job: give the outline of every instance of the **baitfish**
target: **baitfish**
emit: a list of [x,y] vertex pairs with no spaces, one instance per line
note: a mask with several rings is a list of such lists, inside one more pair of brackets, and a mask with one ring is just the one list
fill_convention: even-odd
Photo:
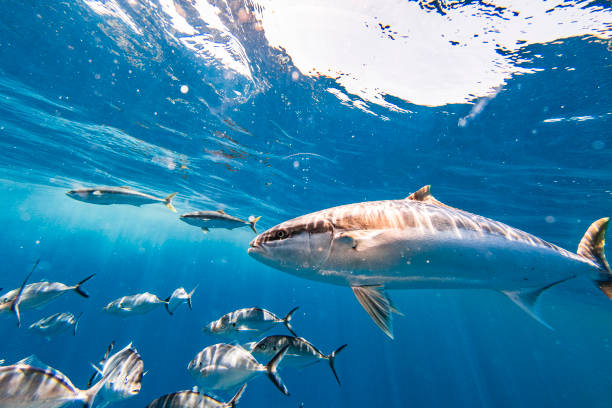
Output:
[[71,287],[59,282],[51,282],[43,281],[26,285],[27,281],[32,273],[33,269],[24,281],[21,287],[10,291],[0,297],[0,313],[12,311],[17,317],[20,326],[20,310],[37,309],[47,304],[58,297],[69,291],[74,291],[83,297],[87,298],[90,296],[80,287],[87,281],[96,275],[94,273]]
[[83,313],[80,313],[77,317],[71,313],[63,312],[65,313],[57,313],[42,319],[30,325],[29,330],[46,337],[48,339],[53,336],[68,330],[71,328],[75,337],[79,321]]
[[263,263],[302,278],[351,287],[357,299],[374,321],[389,337],[393,338],[391,313],[398,313],[384,289],[443,288],[493,289],[501,292],[539,322],[548,326],[535,311],[535,304],[540,294],[555,285],[579,276],[591,278],[607,296],[612,298],[612,273],[604,255],[605,232],[610,218],[602,218],[591,225],[579,244],[577,253],[570,252],[532,235],[499,222],[445,205],[431,195],[430,186],[426,186],[404,199],[368,202],[339,206],[299,217],[282,223],[264,232],[251,241],[248,251],[251,256]]
[[149,404],[146,408],[234,408],[237,404],[241,397],[247,384],[244,384],[229,402],[222,402],[208,395],[200,393],[194,390],[181,391],[166,395],[156,399]]
[[192,296],[196,290],[197,286],[190,292],[188,294],[183,287],[178,288],[173,292],[171,296],[166,299],[164,305],[167,311],[172,315],[175,310],[183,303],[187,303],[190,310],[192,310],[192,304],[191,300]]
[[289,346],[286,354],[282,361],[282,366],[289,366],[302,368],[327,359],[332,372],[340,386],[340,381],[334,366],[336,355],[348,345],[344,344],[328,355],[324,354],[304,338],[281,335],[273,335],[264,338],[257,342],[249,343],[244,347],[259,359],[260,357],[271,358],[280,350],[285,346]]
[[134,190],[127,186],[115,187],[107,187],[101,186],[99,187],[86,188],[69,191],[65,194],[76,200],[94,204],[104,205],[123,204],[138,206],[156,203],[162,203],[168,207],[172,212],[177,212],[171,202],[177,193],[173,193],[164,198],[159,198],[149,194],[144,193]]
[[33,355],[13,365],[0,367],[0,408],[57,408],[66,406],[74,402],[83,402],[85,407],[91,407],[96,396],[106,381],[105,377],[88,390],[81,390],[75,387],[65,375],[54,369],[39,362]]
[[262,365],[246,350],[240,346],[227,344],[215,344],[204,349],[189,363],[188,370],[200,388],[214,390],[225,390],[232,389],[251,380],[261,374],[266,373],[275,386],[285,395],[290,395],[277,372],[277,367],[287,351],[288,345],[280,350],[270,361],[267,365]]
[[146,292],[145,293],[122,297],[111,302],[103,308],[104,311],[110,314],[121,316],[140,315],[148,313],[162,304],[167,304],[168,302],[161,299],[156,295]]
[[198,211],[184,214],[180,216],[180,220],[190,225],[200,227],[204,233],[208,232],[210,228],[219,228],[232,229],[248,225],[250,225],[251,229],[257,234],[255,225],[261,217],[256,217],[250,216],[247,221],[241,219],[227,214],[222,210],[215,211]]
[[102,362],[100,363],[101,369],[95,366],[97,372],[90,379],[89,383],[90,385],[98,374],[107,380],[100,391],[100,397],[102,400],[101,408],[109,404],[127,399],[138,394],[141,388],[144,366],[142,359],[137,350],[133,347],[131,343],[124,348],[113,355],[109,356],[111,350],[114,344],[114,342],[109,346]]
[[206,332],[231,339],[236,338],[249,338],[254,337],[271,329],[278,324],[284,324],[293,335],[297,337],[290,324],[292,315],[299,307],[295,307],[283,318],[279,318],[274,314],[264,309],[254,307],[241,309],[229,313],[214,321],[209,323],[203,330]]

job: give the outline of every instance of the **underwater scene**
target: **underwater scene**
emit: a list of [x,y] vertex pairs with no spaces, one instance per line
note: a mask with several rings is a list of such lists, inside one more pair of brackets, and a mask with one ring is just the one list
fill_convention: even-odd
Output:
[[0,408],[85,407],[201,408],[206,407],[608,407],[612,396],[612,272],[606,257],[605,239],[612,205],[612,2],[605,0],[108,0],[6,1],[0,3]]

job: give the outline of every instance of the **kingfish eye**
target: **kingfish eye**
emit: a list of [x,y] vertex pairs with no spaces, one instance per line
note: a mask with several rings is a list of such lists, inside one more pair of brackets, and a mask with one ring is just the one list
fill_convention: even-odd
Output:
[[265,350],[266,349],[266,345],[264,344],[262,344],[261,347],[262,350]]
[[287,232],[284,230],[278,230],[276,233],[276,237],[280,239],[282,239],[286,237],[287,236]]

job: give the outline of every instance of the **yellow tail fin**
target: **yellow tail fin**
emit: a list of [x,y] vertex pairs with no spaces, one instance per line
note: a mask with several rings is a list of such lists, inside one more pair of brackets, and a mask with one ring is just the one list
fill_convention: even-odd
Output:
[[177,212],[173,205],[172,206],[171,200],[175,197],[177,193],[176,192],[171,194],[164,199],[165,203],[166,206],[172,211],[176,213]]

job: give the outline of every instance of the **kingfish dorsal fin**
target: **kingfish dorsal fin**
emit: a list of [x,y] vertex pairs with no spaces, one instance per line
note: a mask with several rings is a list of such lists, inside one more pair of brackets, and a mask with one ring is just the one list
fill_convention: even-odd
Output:
[[453,208],[449,206],[442,203],[436,199],[431,193],[431,185],[427,185],[409,195],[406,199],[409,200],[425,202],[431,204],[443,207]]
[[500,291],[524,311],[537,321],[549,329],[554,330],[549,324],[544,321],[536,307],[539,296],[545,291],[556,285],[567,281],[574,278],[576,276],[571,276],[555,282],[554,282],[543,287],[535,288],[526,288],[515,290],[504,290]]
[[370,286],[352,286],[352,289],[359,302],[373,320],[383,331],[386,335],[393,339],[392,317],[391,313],[402,314],[394,308],[390,299],[384,290],[384,287],[380,285],[374,285]]
[[217,212],[221,214],[226,214],[224,210],[220,209],[218,209]]

